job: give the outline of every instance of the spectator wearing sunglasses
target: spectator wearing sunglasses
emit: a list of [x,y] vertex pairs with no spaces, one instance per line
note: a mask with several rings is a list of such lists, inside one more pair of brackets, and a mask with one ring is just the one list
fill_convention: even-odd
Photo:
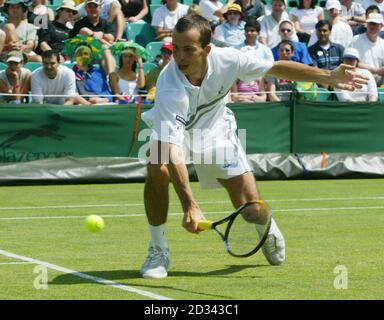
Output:
[[[289,20],[282,20],[279,25],[279,34],[282,40],[288,40],[292,41],[294,48],[294,53],[292,61],[303,63],[309,65],[314,65],[311,57],[305,44],[301,42],[295,41],[292,40],[293,36],[294,28],[293,22]],[[279,60],[279,46],[277,46],[272,49],[273,56],[275,61]]]

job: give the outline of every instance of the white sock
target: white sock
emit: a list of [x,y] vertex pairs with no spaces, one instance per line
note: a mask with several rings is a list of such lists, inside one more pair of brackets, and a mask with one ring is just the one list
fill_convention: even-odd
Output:
[[151,245],[154,246],[158,246],[162,248],[163,249],[168,249],[168,245],[165,236],[166,226],[165,222],[164,224],[157,226],[149,225],[150,229],[151,239]]
[[[260,238],[261,237],[264,235],[265,229],[265,225],[260,225],[256,224],[256,229],[259,234]],[[274,231],[277,227],[277,226],[272,216],[271,220],[271,224],[269,232],[269,234],[274,233]]]

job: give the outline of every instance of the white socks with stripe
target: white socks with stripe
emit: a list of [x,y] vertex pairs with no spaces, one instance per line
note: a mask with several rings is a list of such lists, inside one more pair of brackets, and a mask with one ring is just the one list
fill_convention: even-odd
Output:
[[164,250],[168,250],[168,246],[165,235],[166,229],[166,225],[164,222],[164,224],[157,226],[149,225],[150,230],[151,240],[150,244],[154,247],[157,246]]

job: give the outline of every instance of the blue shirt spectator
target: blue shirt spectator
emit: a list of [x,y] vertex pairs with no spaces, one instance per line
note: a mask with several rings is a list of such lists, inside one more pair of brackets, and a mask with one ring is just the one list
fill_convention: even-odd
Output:
[[[300,42],[292,41],[294,48],[294,54],[292,60],[293,61],[298,62],[309,65],[313,65],[313,61],[311,57],[305,44]],[[273,57],[274,55],[274,60],[277,61],[279,60],[279,46],[277,46],[272,49]]]

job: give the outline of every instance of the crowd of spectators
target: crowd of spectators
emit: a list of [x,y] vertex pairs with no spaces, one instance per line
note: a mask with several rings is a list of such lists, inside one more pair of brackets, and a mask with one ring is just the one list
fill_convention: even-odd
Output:
[[[351,65],[370,79],[369,84],[353,94],[335,89],[334,97],[341,101],[377,101],[379,88],[384,90],[384,0],[325,0],[198,0],[190,1],[164,0],[160,3],[148,0],[51,0],[0,0],[0,59],[3,66],[0,72],[0,85],[1,101],[12,104],[25,103],[81,104],[136,103],[139,95],[145,95],[144,101],[150,103],[155,99],[156,81],[161,71],[172,59],[172,31],[179,18],[192,12],[200,14],[212,23],[212,45],[235,48],[260,59],[273,60],[290,60],[331,70],[343,63]],[[230,95],[231,102],[249,102],[280,101],[290,99],[294,84],[289,81],[275,78],[258,78],[248,83],[239,79],[233,84]],[[160,43],[158,54],[154,57],[132,46],[116,54],[113,50],[115,44],[138,40],[129,32],[128,24],[149,24],[153,31],[152,41]],[[92,39],[97,50],[89,44],[84,43],[84,39]],[[65,49],[68,42],[72,44],[72,55]],[[40,64],[34,71],[27,67],[33,64]]]

